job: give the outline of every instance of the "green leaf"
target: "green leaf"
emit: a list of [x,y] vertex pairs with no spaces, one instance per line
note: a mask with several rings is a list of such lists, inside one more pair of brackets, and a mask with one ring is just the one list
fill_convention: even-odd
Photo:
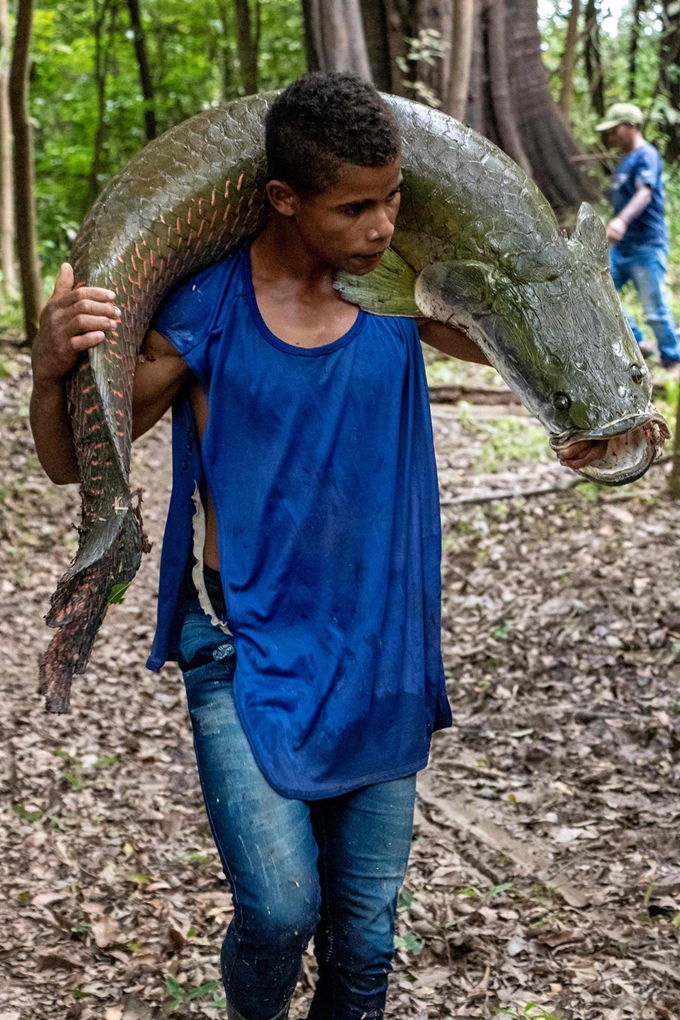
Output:
[[414,955],[418,955],[422,952],[424,944],[413,933],[408,933],[405,937],[396,936],[394,942],[395,949],[402,949],[405,951]]
[[39,820],[42,816],[42,812],[40,810],[30,811],[25,808],[23,804],[16,803],[12,805],[13,812],[21,819],[30,822]]
[[119,604],[124,601],[124,597],[129,587],[131,582],[120,584],[115,584],[112,588],[108,600],[108,605]]
[[186,1002],[193,1001],[208,995],[220,987],[220,982],[216,981],[210,981],[192,989],[186,996]]
[[402,911],[407,910],[417,897],[405,888],[400,890],[398,897],[398,911]]

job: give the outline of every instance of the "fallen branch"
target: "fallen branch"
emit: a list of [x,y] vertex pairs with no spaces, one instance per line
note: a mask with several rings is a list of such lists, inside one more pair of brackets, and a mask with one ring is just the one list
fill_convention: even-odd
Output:
[[[428,388],[431,403],[450,404],[465,402],[477,405],[520,405],[521,402],[514,392],[504,387],[493,387],[471,386],[464,384],[431,384]],[[653,396],[663,396],[666,391],[665,384],[654,382],[653,387]]]
[[483,503],[523,497],[528,497],[566,491],[590,480],[581,476],[574,478],[569,478],[566,483],[555,484],[522,491],[518,490],[510,490],[466,496],[461,496],[448,500],[441,500],[441,507],[454,505]]
[[584,908],[590,901],[587,893],[571,884],[563,873],[553,870],[551,860],[536,843],[517,840],[499,825],[486,816],[486,805],[472,797],[439,797],[432,792],[426,774],[420,774],[418,781],[418,795],[423,804],[440,812],[451,825],[509,859],[521,873],[532,876],[562,897],[566,903],[573,907]]
[[[471,505],[517,498],[531,497],[546,494],[566,492],[579,485],[595,481],[584,476],[572,477],[562,483],[525,490],[501,490],[497,492],[466,496],[460,496],[452,499],[439,501],[442,507],[465,504]],[[672,454],[660,458],[652,463],[649,469],[667,464],[673,460]],[[637,492],[631,491],[625,498],[636,498]]]

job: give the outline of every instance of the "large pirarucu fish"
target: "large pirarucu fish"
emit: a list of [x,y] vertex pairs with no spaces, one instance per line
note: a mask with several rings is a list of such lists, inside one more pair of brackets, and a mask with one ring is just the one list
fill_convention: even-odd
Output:
[[[633,480],[645,472],[668,433],[667,427],[650,403],[651,381],[625,319],[609,273],[606,240],[601,222],[588,206],[582,206],[572,238],[562,237],[548,202],[518,166],[486,138],[441,113],[402,99],[386,96],[398,119],[403,137],[404,184],[402,202],[391,249],[375,272],[364,278],[342,277],[337,284],[347,297],[370,311],[386,314],[422,315],[464,327],[533,415],[544,425],[556,450],[582,439],[610,439],[607,455],[584,471],[590,478],[612,484]],[[48,711],[67,712],[72,673],[83,673],[113,590],[134,578],[145,543],[140,516],[129,488],[132,381],[137,352],[162,295],[185,276],[230,253],[261,230],[266,221],[263,125],[273,95],[260,95],[196,115],[147,145],[110,183],[93,208],[75,241],[72,256],[77,281],[116,290],[123,317],[118,329],[85,356],[67,383],[81,480],[82,516],[78,554],[53,596],[47,623],[58,630],[41,662],[41,687]]]

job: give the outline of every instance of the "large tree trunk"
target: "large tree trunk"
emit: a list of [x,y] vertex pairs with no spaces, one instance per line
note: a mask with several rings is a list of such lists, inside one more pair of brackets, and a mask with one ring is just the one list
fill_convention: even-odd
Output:
[[97,118],[93,143],[93,152],[88,179],[88,186],[82,215],[86,213],[101,191],[102,183],[100,178],[104,171],[104,163],[106,128],[106,92],[111,60],[112,42],[115,37],[116,5],[109,0],[93,0],[93,31],[95,50],[93,75],[97,100]]
[[156,116],[154,106],[154,88],[147,55],[146,40],[141,17],[140,0],[127,0],[131,25],[134,37],[134,45],[138,66],[141,89],[145,104],[144,117],[146,138],[148,142],[157,136]]
[[531,166],[534,179],[556,210],[574,209],[582,200],[594,197],[595,189],[592,181],[583,174],[573,159],[580,153],[551,95],[546,70],[542,60],[536,0],[506,0],[508,24],[512,26],[510,51],[513,57],[510,70],[514,109],[523,146]]
[[14,251],[15,230],[12,161],[13,140],[9,102],[9,69],[10,35],[7,0],[0,0],[0,268],[3,279],[3,290],[6,297],[14,299],[17,295],[17,282]]
[[657,88],[657,92],[664,96],[673,114],[664,118],[665,122],[664,126],[667,139],[664,155],[667,161],[674,162],[680,157],[680,126],[676,121],[676,112],[680,107],[680,80],[679,76],[680,52],[680,9],[675,0],[663,0],[663,8],[662,12],[663,26],[660,49],[659,74]]
[[[534,179],[557,210],[570,210],[594,195],[594,186],[573,161],[578,149],[550,92],[547,73],[542,61],[536,0],[453,0],[459,11],[453,16],[451,73],[439,96],[445,109],[451,109],[452,97],[456,98],[458,115],[506,150]],[[402,30],[412,15],[422,16],[425,10],[429,28],[443,24],[444,8],[448,2],[451,17],[451,0],[440,0],[427,6],[420,0],[417,7],[412,0],[390,0],[362,0],[365,24],[377,27],[382,53],[371,46],[375,81],[384,89],[395,79],[391,63],[389,81],[383,56],[388,48],[388,27],[395,14],[401,19]],[[424,26],[410,23],[408,32],[409,38],[415,38]],[[377,4],[383,4],[383,18],[374,9]],[[305,0],[317,9],[321,0]],[[458,14],[465,20],[464,29],[459,28]],[[469,76],[467,89],[464,84],[465,73]],[[474,1],[474,18],[469,18]],[[458,60],[458,46],[464,59]]]
[[587,0],[585,13],[584,65],[589,86],[592,107],[600,118],[604,117],[605,107],[605,94],[600,42],[599,12],[596,0]]
[[637,91],[637,56],[641,26],[641,19],[646,7],[646,0],[633,0],[632,21],[630,33],[628,59],[628,97],[630,101],[635,102]]
[[256,93],[258,89],[258,60],[260,13],[259,0],[255,0],[256,13],[255,18],[255,27],[253,29],[249,0],[235,0],[235,6],[237,26],[237,41],[240,69],[244,90],[247,95]]
[[26,338],[26,343],[31,344],[37,331],[41,302],[41,292],[37,245],[35,202],[33,140],[29,106],[29,72],[33,9],[33,0],[18,0],[14,43],[9,86],[9,96],[14,138],[14,172],[15,208],[17,227],[17,251],[20,269]]
[[[372,79],[378,88],[391,94],[404,95],[412,94],[406,83],[413,76],[398,65],[405,60],[407,53],[407,40],[418,36],[416,0],[360,0],[365,35]],[[310,0],[303,0],[303,6]]]
[[230,16],[226,0],[216,0],[217,13],[220,24],[219,36],[216,42],[217,57],[221,70],[221,84],[222,102],[228,101],[234,95],[234,85],[230,41]]
[[308,44],[313,51],[307,62],[325,72],[350,71],[372,81],[372,77],[359,0],[307,0],[305,22],[307,26]]
[[475,0],[453,0],[451,41],[449,70],[448,97],[444,107],[450,115],[461,121],[465,120],[468,105],[475,36]]
[[578,35],[578,24],[581,7],[581,0],[572,0],[568,21],[564,49],[560,66],[559,78],[561,83],[558,105],[564,117],[568,121],[571,102],[573,94],[573,79],[576,62]]

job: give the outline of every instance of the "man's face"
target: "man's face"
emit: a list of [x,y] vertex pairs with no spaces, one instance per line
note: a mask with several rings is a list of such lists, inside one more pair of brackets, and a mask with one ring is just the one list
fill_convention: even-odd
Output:
[[349,164],[344,165],[339,181],[321,194],[305,199],[295,195],[292,212],[298,228],[308,248],[334,268],[361,276],[374,269],[390,243],[400,202],[400,188],[402,181],[401,160],[397,159],[394,163],[382,168],[359,167]]
[[617,148],[622,152],[628,152],[632,150],[637,130],[634,125],[624,123],[616,126],[610,129],[606,132],[606,141],[608,145]]

